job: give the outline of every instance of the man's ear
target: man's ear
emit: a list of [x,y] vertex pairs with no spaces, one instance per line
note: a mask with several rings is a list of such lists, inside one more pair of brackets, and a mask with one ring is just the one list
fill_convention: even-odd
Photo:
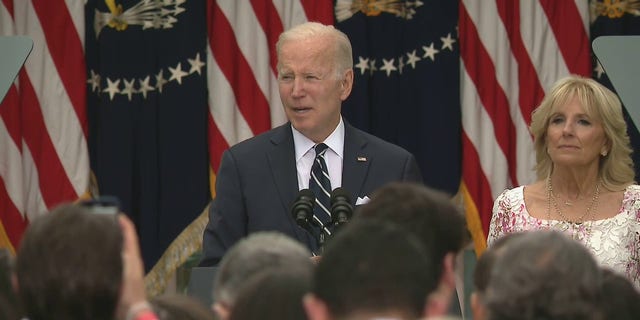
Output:
[[19,291],[19,284],[17,274],[13,271],[10,278],[11,282],[12,288],[17,295]]
[[441,280],[440,280],[442,284],[449,286],[452,290],[456,290],[455,275],[455,264],[456,256],[453,252],[448,252],[443,259]]
[[217,314],[219,319],[221,320],[225,320],[229,319],[231,309],[226,306],[226,305],[221,303],[215,302],[212,307],[213,311]]
[[340,80],[341,91],[340,98],[343,101],[345,101],[351,93],[354,79],[354,74],[353,69],[348,69],[347,71],[346,69],[344,76],[342,80]]
[[326,303],[311,293],[307,293],[303,298],[303,303],[307,316],[308,320],[327,320],[331,319],[329,311]]
[[486,309],[482,302],[481,302],[477,292],[473,292],[470,297],[470,304],[472,312],[473,318],[475,320],[483,320],[487,319],[487,314]]
[[434,291],[430,293],[425,304],[424,316],[428,318],[431,317],[439,317],[444,315],[448,312],[453,293],[456,289],[455,282],[455,261],[456,257],[454,253],[450,252],[445,255],[442,264],[442,272],[438,286]]

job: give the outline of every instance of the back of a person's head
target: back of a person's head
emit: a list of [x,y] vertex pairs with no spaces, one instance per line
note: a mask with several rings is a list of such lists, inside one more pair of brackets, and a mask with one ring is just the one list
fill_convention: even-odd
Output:
[[233,306],[240,287],[251,277],[268,268],[281,269],[293,268],[304,270],[311,275],[313,264],[310,259],[311,253],[301,244],[295,240],[283,234],[275,232],[256,232],[234,245],[225,255],[221,261],[214,283],[213,294],[215,302],[222,304],[229,308]]
[[60,319],[112,319],[115,313],[122,276],[122,262],[121,257],[122,237],[116,215],[110,214],[93,214],[89,209],[75,205],[63,205],[33,220],[26,230],[17,255],[16,270],[18,281],[18,292],[29,320]]
[[587,249],[580,243],[556,231],[533,231],[519,236],[508,243],[502,254],[496,259],[485,294],[485,303],[488,309],[489,319],[495,320],[564,319],[600,319],[598,303],[601,275],[598,265]]
[[376,218],[395,223],[419,237],[425,246],[429,249],[439,266],[437,273],[441,272],[441,263],[447,253],[459,253],[469,240],[465,219],[461,212],[454,205],[446,194],[418,184],[403,182],[393,182],[382,187],[372,194],[371,199],[368,203],[359,207],[356,211],[355,219],[368,218]]
[[212,310],[207,307],[195,298],[189,296],[178,294],[168,294],[154,297],[150,301],[150,303],[159,320],[212,320],[216,318]]
[[640,293],[627,278],[608,269],[603,269],[603,273],[601,299],[603,311],[606,319],[627,320],[640,319]]
[[13,262],[13,258],[10,252],[4,248],[0,248],[0,319],[16,320],[21,318],[18,300],[12,284]]
[[479,258],[475,266],[473,279],[474,289],[476,293],[484,294],[489,284],[492,269],[494,268],[495,261],[501,256],[509,243],[515,239],[523,235],[525,233],[509,233],[496,240],[491,247],[488,248]]
[[352,221],[342,229],[328,242],[322,258],[316,267],[312,285],[312,292],[316,299],[322,301],[333,319],[344,319],[353,318],[359,315],[384,316],[394,315],[409,318],[420,318],[423,314],[428,295],[437,285],[438,279],[435,275],[436,266],[417,237],[394,224],[386,223],[377,219],[362,219]]
[[507,245],[514,239],[525,233],[509,233],[496,240],[479,258],[474,269],[473,280],[474,290],[470,297],[470,305],[474,320],[483,320],[487,318],[487,309],[485,305],[484,296],[490,280],[492,270],[496,261],[503,253]]
[[289,269],[268,269],[251,278],[240,290],[230,315],[230,320],[251,320],[255,319],[268,320],[303,320],[307,318],[302,302],[304,295],[309,292],[311,283],[311,275],[306,272],[299,272]]

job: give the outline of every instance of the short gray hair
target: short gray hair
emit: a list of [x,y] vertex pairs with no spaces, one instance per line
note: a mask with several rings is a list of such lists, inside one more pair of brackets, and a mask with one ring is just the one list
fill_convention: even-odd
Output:
[[[284,32],[280,35],[276,45],[278,60],[280,60],[281,48],[284,43],[291,41],[300,41],[309,39],[326,37],[334,40],[334,66],[336,74],[341,78],[343,72],[353,68],[353,64],[352,47],[349,39],[347,35],[341,31],[330,25],[326,25],[316,22],[307,22],[296,26]],[[280,62],[278,62],[278,71],[280,68]]]
[[600,313],[598,304],[601,279],[600,269],[590,252],[580,243],[557,231],[531,231],[509,241],[502,254],[496,260],[490,278],[485,297],[486,305],[489,311],[489,319],[496,320],[520,319],[524,320],[541,319],[600,319]]
[[297,241],[281,233],[270,231],[253,233],[233,246],[225,255],[221,261],[219,269],[214,280],[213,295],[215,302],[224,304],[229,307],[233,306],[241,288],[251,277],[267,269],[286,269],[295,272],[307,273],[311,275],[313,267],[310,251]]

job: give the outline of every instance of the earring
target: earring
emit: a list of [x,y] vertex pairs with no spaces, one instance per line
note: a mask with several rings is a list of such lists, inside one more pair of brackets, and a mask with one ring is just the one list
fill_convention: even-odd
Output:
[[605,157],[607,156],[608,152],[605,150],[604,149],[601,153],[602,156]]

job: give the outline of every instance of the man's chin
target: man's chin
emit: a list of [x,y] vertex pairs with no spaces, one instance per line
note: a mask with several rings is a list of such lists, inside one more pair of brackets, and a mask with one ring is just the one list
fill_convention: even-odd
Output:
[[310,127],[307,120],[305,119],[301,119],[298,117],[291,117],[289,119],[293,127],[298,131],[304,134],[310,131]]

